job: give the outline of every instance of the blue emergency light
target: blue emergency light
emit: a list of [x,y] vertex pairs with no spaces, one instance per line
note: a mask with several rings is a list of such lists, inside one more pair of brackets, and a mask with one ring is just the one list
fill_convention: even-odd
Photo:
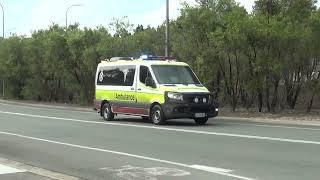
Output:
[[140,59],[145,60],[176,60],[176,58],[172,57],[160,56],[156,56],[145,54],[146,55],[142,55],[141,54]]
[[152,60],[150,59],[154,56],[150,55],[144,54],[146,55],[142,55],[141,54],[140,59],[145,60]]

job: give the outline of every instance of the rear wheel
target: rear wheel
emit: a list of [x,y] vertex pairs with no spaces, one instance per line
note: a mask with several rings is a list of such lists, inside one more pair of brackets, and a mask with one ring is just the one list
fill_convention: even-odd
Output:
[[207,116],[206,118],[196,118],[193,120],[197,123],[195,124],[202,125],[206,124],[206,123],[208,120]]
[[110,107],[109,103],[105,103],[102,108],[102,116],[104,120],[109,121],[115,120],[114,119],[114,113],[112,113],[111,109],[111,105]]
[[165,119],[163,111],[161,107],[162,106],[157,105],[153,106],[153,107],[151,111],[150,117],[153,123],[157,125],[160,125],[165,123]]

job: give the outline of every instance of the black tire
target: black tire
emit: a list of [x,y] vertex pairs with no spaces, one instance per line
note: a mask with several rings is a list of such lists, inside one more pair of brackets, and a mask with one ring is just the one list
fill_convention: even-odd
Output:
[[149,121],[150,119],[150,118],[145,116],[141,116],[141,118],[145,121]]
[[114,113],[112,113],[111,109],[111,105],[110,107],[109,103],[105,103],[102,108],[102,110],[101,114],[104,120],[109,121],[115,120],[114,119]]
[[150,115],[150,118],[155,125],[161,125],[165,123],[166,122],[165,119],[163,111],[161,107],[162,106],[156,105],[152,107]]
[[206,123],[208,120],[207,116],[206,118],[196,118],[193,120],[197,123],[195,124],[202,125],[206,124]]

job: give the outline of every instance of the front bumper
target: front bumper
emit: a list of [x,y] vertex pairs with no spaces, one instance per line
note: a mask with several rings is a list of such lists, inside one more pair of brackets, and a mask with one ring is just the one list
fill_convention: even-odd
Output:
[[196,118],[196,114],[199,113],[205,113],[205,117],[209,118],[217,116],[219,111],[217,103],[200,104],[190,103],[167,102],[162,105],[163,107],[164,114],[167,119],[173,119],[188,118],[192,119]]

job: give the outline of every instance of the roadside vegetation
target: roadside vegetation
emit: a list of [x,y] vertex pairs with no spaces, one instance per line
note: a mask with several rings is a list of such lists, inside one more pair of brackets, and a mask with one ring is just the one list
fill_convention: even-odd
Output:
[[[320,105],[320,10],[315,6],[316,0],[257,0],[252,12],[248,13],[244,8],[239,6],[234,0],[197,0],[197,6],[183,5],[180,17],[170,22],[170,42],[171,55],[191,65],[200,79],[210,90],[215,92],[221,105],[231,106],[234,111],[239,107],[246,108],[253,108],[260,112],[275,112],[287,109],[294,109],[298,106],[309,112],[315,104]],[[0,81],[5,80],[5,97],[8,98],[88,104],[92,103],[94,96],[94,80],[96,67],[100,60],[116,56],[138,56],[142,54],[164,55],[165,23],[156,28],[132,25],[125,17],[121,19],[116,19],[106,27],[88,28],[81,29],[78,25],[72,25],[67,28],[54,24],[49,29],[39,30],[32,33],[31,37],[13,36],[0,40]]]

